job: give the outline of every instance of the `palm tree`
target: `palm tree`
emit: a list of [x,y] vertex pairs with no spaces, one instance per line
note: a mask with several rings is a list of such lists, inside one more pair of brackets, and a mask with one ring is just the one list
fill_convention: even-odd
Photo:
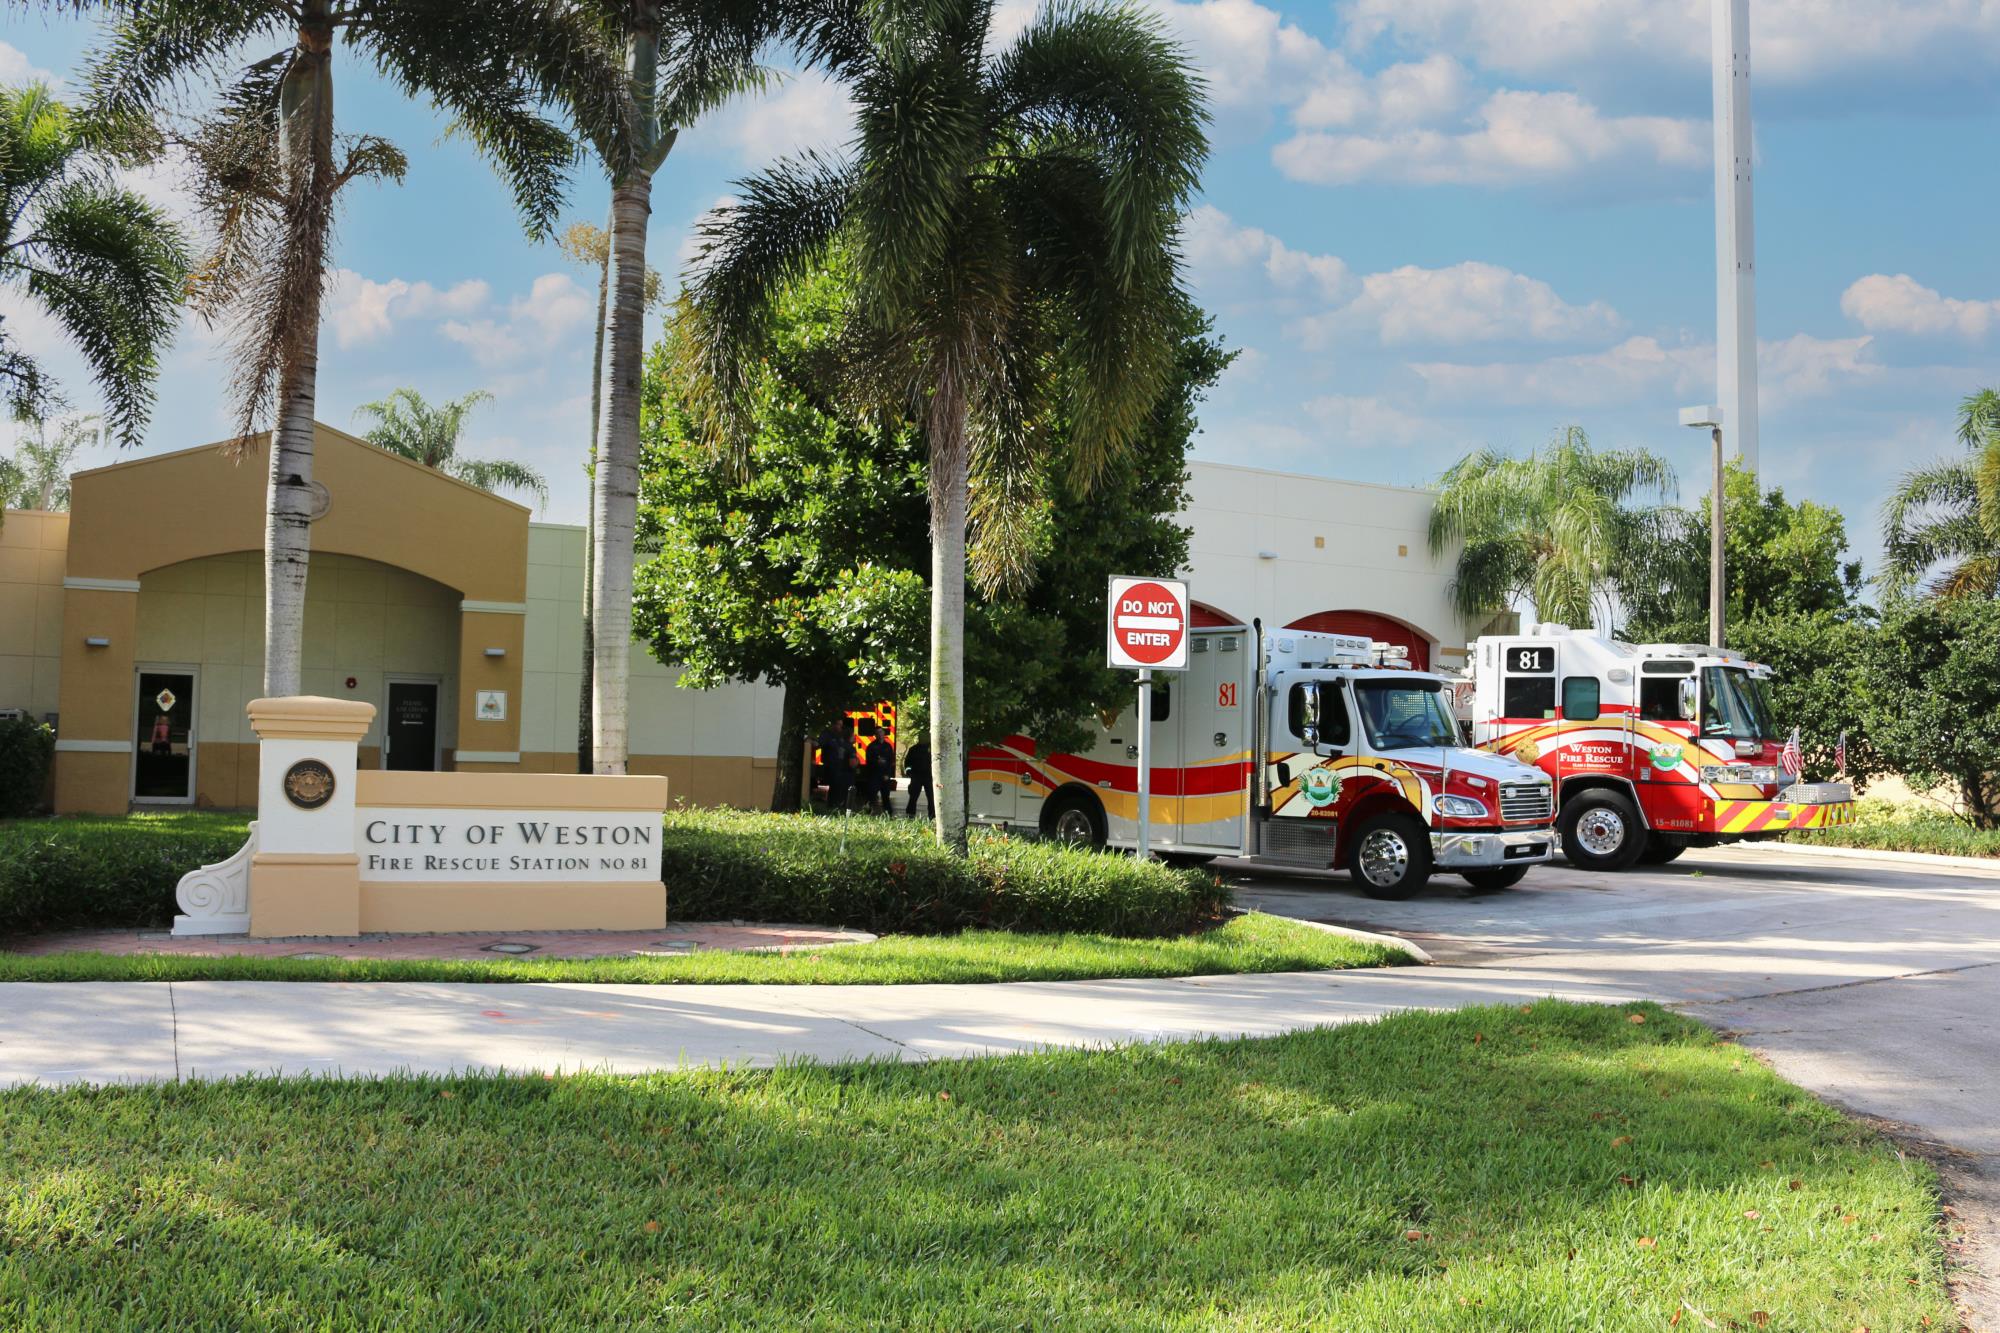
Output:
[[615,122],[588,134],[610,176],[611,200],[606,264],[608,307],[599,347],[604,370],[600,423],[594,444],[590,568],[592,769],[599,773],[624,773],[629,752],[627,710],[646,283],[646,248],[653,178],[687,126],[736,93],[763,85],[764,75],[755,62],[760,48],[774,38],[789,37],[820,58],[827,39],[818,34],[853,23],[852,0],[587,0],[603,29],[623,52],[622,112]]
[[101,418],[94,413],[55,419],[31,417],[26,420],[27,430],[18,442],[14,459],[0,459],[0,506],[26,510],[68,510],[70,499],[70,474],[78,454],[86,444],[101,442],[105,433]]
[[[189,78],[205,77],[218,87],[217,109],[176,139],[193,160],[195,193],[215,232],[216,246],[193,280],[199,308],[233,323],[240,450],[267,417],[275,416],[267,492],[265,694],[297,694],[309,544],[318,335],[335,199],[357,178],[402,179],[406,160],[394,145],[375,136],[335,136],[332,58],[340,37],[409,95],[426,97],[500,170],[531,236],[545,234],[553,223],[575,147],[566,130],[541,113],[544,103],[560,101],[581,124],[612,136],[622,108],[616,66],[594,23],[558,0],[107,0],[115,21],[111,43],[91,74],[95,105],[113,123],[151,120]],[[261,46],[272,53],[242,66],[240,51]]]
[[1155,21],[1132,10],[1073,5],[1045,8],[1005,51],[989,51],[993,0],[940,0],[926,6],[869,8],[865,29],[828,29],[822,55],[848,81],[858,106],[854,142],[844,161],[805,155],[737,184],[741,201],[711,217],[676,332],[720,444],[742,447],[739,391],[763,344],[776,292],[841,249],[854,276],[842,354],[870,395],[912,411],[926,433],[932,546],[930,732],[938,783],[936,834],[948,848],[965,848],[962,729],[968,521],[976,524],[971,555],[984,587],[1022,576],[1030,524],[1015,521],[1033,501],[1051,411],[1068,413],[1076,474],[1085,481],[1116,460],[1172,370],[1177,295],[1176,226],[1206,153],[1201,85]]
[[[1580,426],[1560,431],[1548,446],[1517,458],[1482,449],[1460,460],[1442,475],[1429,525],[1429,548],[1436,559],[1459,547],[1451,589],[1455,609],[1468,619],[1503,610],[1525,597],[1541,619],[1576,624],[1611,623],[1619,608],[1618,586],[1642,569],[1650,581],[1694,585],[1696,575],[1673,568],[1676,553],[1686,548],[1677,529],[1679,511],[1668,504],[1677,485],[1670,464],[1645,450],[1596,451]],[[1661,502],[1653,508],[1635,508],[1628,502],[1649,491]]]
[[[0,89],[0,286],[21,290],[57,323],[80,350],[105,401],[113,432],[124,445],[137,443],[150,411],[158,359],[174,333],[190,256],[178,229],[165,214],[135,193],[116,185],[105,127],[81,124],[42,84]],[[17,418],[42,417],[62,408],[61,392],[39,364],[43,349],[19,346],[0,316],[0,388]]]
[[1934,567],[1945,566],[1930,583],[1931,592],[1943,596],[2000,596],[2000,392],[1986,388],[1962,401],[1956,437],[1971,455],[1906,473],[1884,505],[1886,568],[1883,582],[1893,591],[1906,591]]
[[387,399],[361,405],[355,414],[375,421],[364,437],[387,451],[492,492],[507,489],[530,492],[543,507],[548,503],[548,485],[541,474],[527,465],[505,460],[482,460],[463,457],[457,452],[464,419],[475,406],[492,400],[493,394],[482,390],[439,405],[428,404],[416,390],[405,387],[393,391]]

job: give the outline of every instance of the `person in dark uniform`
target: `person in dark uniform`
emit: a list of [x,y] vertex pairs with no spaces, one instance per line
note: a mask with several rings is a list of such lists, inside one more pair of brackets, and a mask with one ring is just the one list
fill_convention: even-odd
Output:
[[870,813],[891,814],[895,787],[895,750],[893,739],[879,730],[868,749],[866,758],[869,775],[871,798],[867,805]]
[[905,755],[905,772],[909,779],[906,817],[915,818],[918,798],[920,791],[925,799],[927,818],[935,818],[935,801],[932,783],[931,752],[926,739],[919,737]]
[[823,734],[821,740],[821,755],[828,788],[828,808],[831,813],[846,811],[854,778],[854,752],[843,717]]

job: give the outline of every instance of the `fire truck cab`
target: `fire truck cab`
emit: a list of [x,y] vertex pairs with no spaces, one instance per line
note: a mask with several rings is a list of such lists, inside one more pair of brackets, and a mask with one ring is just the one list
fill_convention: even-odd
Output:
[[[1466,748],[1442,678],[1410,670],[1365,637],[1289,630],[1268,634],[1257,625],[1194,629],[1188,670],[1153,683],[1150,842],[1172,859],[1197,862],[1227,855],[1281,868],[1346,869],[1371,897],[1404,898],[1420,890],[1434,870],[1461,875],[1477,889],[1502,889],[1554,854],[1553,789],[1548,775],[1514,760]],[[1043,753],[1032,738],[1016,735],[970,754],[971,819],[1091,846],[1133,847],[1137,832],[1137,737],[1132,708],[1098,718],[1094,743],[1080,755]]]
[[1599,634],[1546,623],[1529,635],[1481,637],[1473,648],[1469,713],[1476,745],[1538,767],[1558,784],[1560,834],[1569,864],[1592,870],[1620,871],[1641,860],[1661,865],[1690,848],[1852,822],[1854,803],[1847,783],[1796,783],[1779,767],[1782,748],[1766,689],[1771,669],[1715,645],[1622,643]]

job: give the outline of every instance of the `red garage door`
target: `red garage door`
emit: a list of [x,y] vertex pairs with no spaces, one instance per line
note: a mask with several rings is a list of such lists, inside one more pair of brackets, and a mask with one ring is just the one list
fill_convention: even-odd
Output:
[[1313,614],[1293,621],[1287,628],[1319,632],[1364,635],[1373,640],[1406,647],[1409,652],[1409,663],[1417,670],[1430,670],[1430,640],[1403,623],[1375,613],[1350,610],[1331,610]]

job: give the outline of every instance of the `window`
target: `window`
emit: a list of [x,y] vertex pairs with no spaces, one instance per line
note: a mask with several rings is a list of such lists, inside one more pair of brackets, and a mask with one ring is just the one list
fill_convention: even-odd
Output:
[[1564,680],[1562,690],[1562,710],[1565,719],[1575,721],[1595,721],[1601,716],[1601,704],[1600,683],[1597,677],[1572,677]]
[[1683,676],[1649,676],[1641,678],[1639,690],[1640,715],[1643,721],[1670,722],[1682,721],[1679,705],[1680,684]]
[[1167,722],[1171,715],[1171,702],[1172,686],[1170,682],[1163,682],[1156,679],[1151,687],[1151,721],[1155,723]]
[[1293,685],[1288,695],[1288,723],[1292,736],[1303,741],[1308,727],[1315,728],[1318,744],[1341,749],[1351,743],[1351,729],[1347,712],[1338,684],[1331,682],[1307,682]]
[[1510,676],[1505,680],[1503,707],[1503,715],[1508,718],[1522,718],[1541,719],[1551,715],[1555,705],[1555,679],[1551,676]]
[[1379,750],[1457,745],[1461,739],[1456,722],[1451,716],[1439,683],[1392,680],[1364,680],[1356,683],[1356,701],[1373,746]]

